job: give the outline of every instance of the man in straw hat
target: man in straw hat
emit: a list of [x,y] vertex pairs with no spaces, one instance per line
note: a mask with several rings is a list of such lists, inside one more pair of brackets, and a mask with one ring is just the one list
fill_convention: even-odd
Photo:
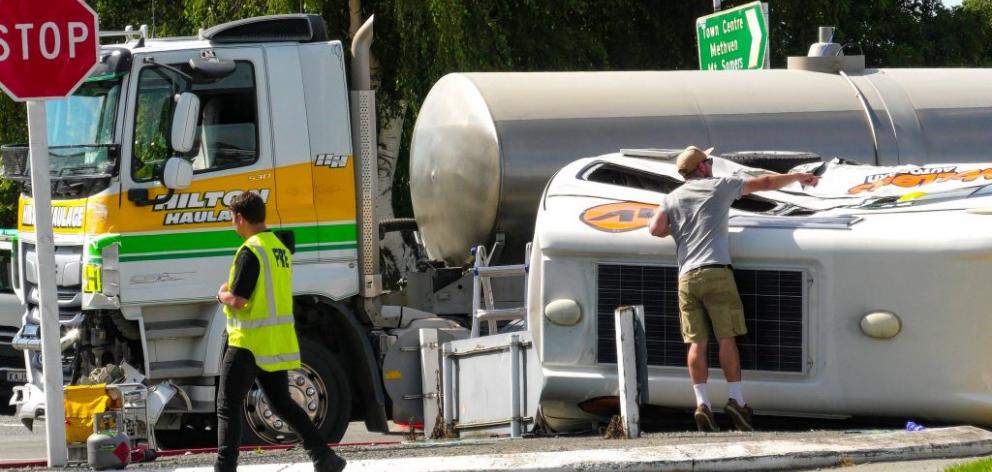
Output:
[[711,326],[718,341],[720,364],[729,386],[729,397],[725,410],[739,430],[753,431],[752,410],[742,395],[740,359],[735,337],[747,333],[741,300],[734,279],[729,251],[728,214],[733,201],[753,192],[776,190],[795,182],[815,186],[820,178],[809,173],[772,174],[753,178],[713,177],[712,147],[705,151],[690,145],[676,159],[677,168],[686,182],[664,198],[649,227],[650,233],[657,237],[673,236],[677,247],[676,254],[679,267],[679,300],[680,322],[684,342],[689,344],[688,365],[697,403],[694,418],[700,431],[718,431],[706,389],[708,377],[707,343]]

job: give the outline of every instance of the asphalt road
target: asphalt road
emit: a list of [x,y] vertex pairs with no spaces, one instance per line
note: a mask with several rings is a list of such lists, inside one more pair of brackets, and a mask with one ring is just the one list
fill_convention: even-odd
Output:
[[[34,431],[28,431],[20,422],[8,414],[1,414],[0,419],[0,461],[25,460],[44,460],[46,456],[46,439],[44,422],[35,422]],[[375,443],[403,441],[405,436],[399,431],[395,434],[369,433],[362,422],[352,422],[342,442],[349,443]]]

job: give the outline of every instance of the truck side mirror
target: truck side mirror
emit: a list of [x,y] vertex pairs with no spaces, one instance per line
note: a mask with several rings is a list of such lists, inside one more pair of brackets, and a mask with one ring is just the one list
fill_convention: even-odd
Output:
[[200,102],[198,96],[189,92],[184,92],[176,96],[176,106],[173,114],[171,134],[171,146],[177,153],[186,153],[192,150],[196,136],[197,124],[200,108]]
[[164,186],[171,190],[181,190],[187,188],[191,184],[193,173],[193,168],[190,162],[180,157],[170,157],[165,163],[161,179]]
[[128,190],[128,200],[140,207],[145,206],[162,204],[170,200],[173,196],[176,190],[181,190],[187,188],[191,184],[193,173],[193,168],[191,163],[187,160],[181,157],[169,157],[156,173],[160,181],[167,189],[167,193],[158,196],[154,198],[149,198],[149,188],[133,188]]

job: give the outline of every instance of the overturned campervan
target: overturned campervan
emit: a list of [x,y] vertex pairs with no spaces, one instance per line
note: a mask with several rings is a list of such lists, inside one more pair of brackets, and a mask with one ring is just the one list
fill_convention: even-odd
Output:
[[[739,339],[748,400],[759,414],[908,416],[992,425],[991,370],[974,360],[990,358],[992,347],[987,341],[988,303],[982,296],[992,275],[992,167],[979,164],[876,167],[837,162],[807,164],[807,169],[822,165],[823,176],[819,187],[804,189],[795,184],[780,191],[755,193],[736,201],[730,215],[730,248],[750,334]],[[611,410],[618,388],[615,365],[614,309],[622,304],[645,305],[650,404],[686,408],[694,405],[686,369],[686,349],[679,333],[674,241],[652,237],[645,228],[663,195],[682,183],[669,151],[625,151],[571,162],[554,176],[541,197],[531,257],[529,322],[544,365],[543,414],[553,428],[577,427]],[[758,175],[766,171],[715,158],[714,175]],[[572,300],[581,308],[581,316],[562,317],[547,308],[555,300]],[[722,375],[713,380],[717,399],[723,387]],[[715,349],[710,349],[710,366],[718,366]]]

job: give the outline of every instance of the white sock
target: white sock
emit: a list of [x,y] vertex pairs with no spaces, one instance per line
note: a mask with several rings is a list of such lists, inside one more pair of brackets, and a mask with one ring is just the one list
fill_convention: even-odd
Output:
[[729,392],[729,397],[735,400],[740,406],[744,406],[745,403],[742,392],[742,386],[741,382],[728,382]]
[[695,394],[697,406],[705,404],[709,407],[710,403],[707,390],[707,384],[704,383],[700,384],[694,384],[693,389]]

